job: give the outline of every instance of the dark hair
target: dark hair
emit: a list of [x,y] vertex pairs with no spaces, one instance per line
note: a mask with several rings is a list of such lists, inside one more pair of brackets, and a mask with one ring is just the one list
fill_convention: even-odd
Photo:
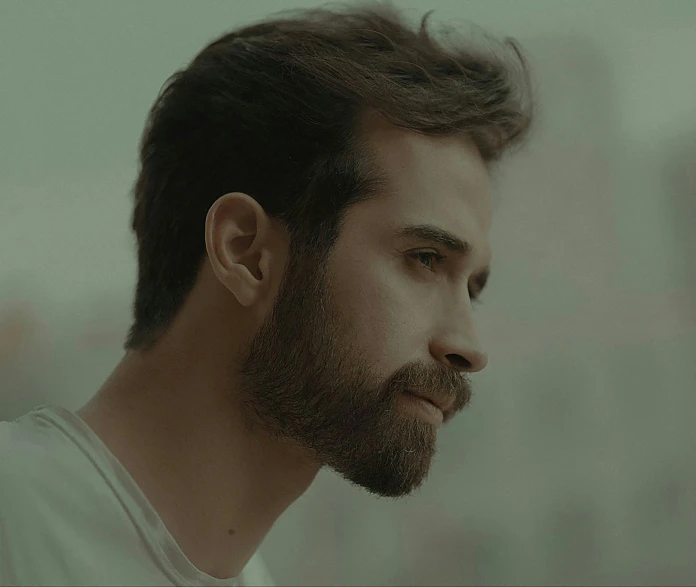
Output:
[[[174,318],[194,286],[206,254],[204,230],[207,211],[221,195],[241,191],[256,199],[268,215],[282,222],[291,237],[291,257],[303,251],[328,251],[338,237],[340,222],[349,206],[378,194],[380,175],[362,144],[358,121],[364,112],[375,111],[394,125],[430,135],[465,135],[472,139],[489,168],[514,146],[522,144],[533,118],[534,105],[526,62],[513,38],[504,39],[518,57],[512,64],[484,49],[464,46],[446,47],[427,30],[428,12],[417,28],[410,27],[392,5],[376,3],[331,10],[327,8],[301,11],[227,33],[204,48],[187,67],[173,74],[165,83],[149,113],[140,145],[140,171],[133,188],[135,203],[132,222],[138,245],[138,273],[133,322],[123,348],[142,351],[152,347]],[[523,107],[524,96],[530,97],[528,110]],[[522,76],[514,77],[520,63]]]

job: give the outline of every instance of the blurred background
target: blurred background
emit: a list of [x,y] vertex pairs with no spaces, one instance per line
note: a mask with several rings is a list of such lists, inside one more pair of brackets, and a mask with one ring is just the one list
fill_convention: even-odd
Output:
[[[529,146],[504,164],[494,182],[498,202],[493,227],[494,270],[484,306],[476,311],[491,360],[487,369],[473,377],[475,395],[469,408],[439,433],[439,453],[428,481],[415,496],[401,500],[376,499],[326,470],[276,524],[261,551],[278,585],[482,585],[486,584],[583,585],[696,585],[696,228],[696,1],[508,1],[421,0],[395,3],[415,19],[435,8],[433,19],[518,39],[531,61],[540,111]],[[92,396],[122,356],[136,277],[135,243],[129,231],[132,186],[137,170],[137,145],[149,108],[166,78],[222,33],[282,9],[319,5],[311,0],[195,1],[0,1],[0,420],[12,419],[45,402],[76,409]]]

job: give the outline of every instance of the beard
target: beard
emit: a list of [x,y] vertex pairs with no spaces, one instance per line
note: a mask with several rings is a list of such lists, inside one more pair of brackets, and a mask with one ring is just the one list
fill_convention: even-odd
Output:
[[398,409],[403,393],[410,387],[448,390],[456,399],[454,406],[443,416],[446,422],[469,402],[471,391],[461,374],[438,364],[411,363],[385,379],[376,374],[371,363],[360,351],[350,331],[350,317],[342,316],[332,297],[325,256],[305,255],[292,256],[271,312],[254,336],[242,357],[239,372],[242,417],[250,429],[261,429],[278,439],[289,441],[306,449],[320,465],[329,467],[353,484],[381,497],[402,497],[415,491],[427,478],[436,449],[436,428],[408,411]]

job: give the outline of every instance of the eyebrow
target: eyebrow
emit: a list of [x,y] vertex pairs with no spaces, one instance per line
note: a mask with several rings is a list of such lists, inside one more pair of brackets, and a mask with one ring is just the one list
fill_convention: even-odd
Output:
[[[471,253],[472,247],[468,241],[464,240],[449,232],[437,226],[428,224],[409,224],[396,230],[395,234],[398,239],[412,239],[424,241],[442,246],[453,254],[465,257]],[[473,278],[478,288],[477,295],[479,295],[486,285],[490,275],[490,267],[486,267]]]

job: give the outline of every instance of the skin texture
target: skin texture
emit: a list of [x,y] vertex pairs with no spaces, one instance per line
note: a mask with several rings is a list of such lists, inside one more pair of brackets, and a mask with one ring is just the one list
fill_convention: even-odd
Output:
[[[464,138],[432,138],[396,128],[381,119],[371,118],[362,130],[388,179],[383,196],[351,207],[335,247],[325,262],[305,257],[290,264],[288,232],[245,193],[224,194],[209,210],[205,230],[208,255],[196,285],[171,328],[151,352],[128,352],[96,395],[78,413],[131,473],[194,566],[220,579],[238,575],[279,516],[306,491],[322,466],[329,466],[351,482],[379,496],[399,497],[411,494],[426,479],[436,447],[436,427],[421,417],[403,392],[410,387],[443,395],[453,403],[444,414],[445,424],[468,403],[472,392],[467,374],[482,370],[488,361],[476,333],[470,295],[475,277],[490,264],[491,195],[488,173],[474,145]],[[459,257],[430,242],[395,237],[395,231],[407,223],[432,224],[470,242],[470,253]],[[442,261],[412,254],[434,252],[448,257]]]

